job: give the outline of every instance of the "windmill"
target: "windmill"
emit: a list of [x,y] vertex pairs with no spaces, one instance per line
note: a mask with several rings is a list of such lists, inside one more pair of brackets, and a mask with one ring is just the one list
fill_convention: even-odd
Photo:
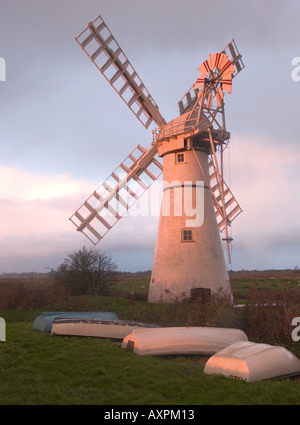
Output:
[[[229,229],[231,222],[242,212],[241,208],[223,178],[223,153],[228,145],[230,134],[225,128],[224,92],[231,93],[232,79],[245,67],[234,39],[219,53],[211,54],[207,60],[199,66],[200,76],[178,103],[180,115],[167,124],[157,105],[100,15],[99,16],[75,39],[98,69],[146,129],[154,122],[156,126],[149,149],[138,145],[128,156],[73,214],[69,219],[95,246],[163,172],[163,196],[148,299],[149,302],[166,302],[191,298],[192,293],[204,291],[213,294],[221,291],[232,297],[231,289],[220,236],[220,231],[226,244],[230,264],[230,240]],[[194,207],[190,206],[189,213],[182,209],[178,214],[178,205],[186,205],[187,198]],[[191,209],[196,219],[191,219]],[[195,207],[198,199],[202,204]]]

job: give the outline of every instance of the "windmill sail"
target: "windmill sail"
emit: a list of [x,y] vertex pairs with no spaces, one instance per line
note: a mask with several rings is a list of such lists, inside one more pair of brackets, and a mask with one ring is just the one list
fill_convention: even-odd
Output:
[[[218,226],[221,233],[225,229],[226,223],[229,224],[242,212],[241,208],[222,176],[218,175],[213,159],[209,160],[210,182],[210,187],[213,194],[213,197]],[[221,193],[221,186],[223,190],[223,193]],[[225,200],[222,203],[222,197]]]
[[228,57],[235,68],[235,71],[233,75],[233,79],[245,66],[242,60],[242,56],[239,51],[236,44],[234,39],[232,39],[230,43],[228,43],[226,47],[223,49],[222,53],[225,53]]
[[71,222],[77,227],[77,231],[81,231],[95,246],[113,226],[125,215],[128,210],[142,195],[162,173],[162,166],[158,159],[154,157],[156,153],[156,147],[152,147],[148,150],[139,145],[128,156],[92,194],[70,218]]
[[[197,110],[201,122],[206,124],[207,130],[207,135],[206,139],[210,146],[209,173],[209,178],[207,182],[211,192],[214,204],[217,221],[220,232],[226,231],[223,239],[227,244],[228,260],[231,264],[229,245],[232,239],[228,233],[228,227],[231,223],[242,211],[240,206],[223,179],[223,151],[231,135],[226,131],[224,105],[223,101],[224,95],[224,90],[231,94],[232,80],[244,67],[241,56],[233,38],[230,43],[219,53],[210,54],[209,59],[202,63],[198,68],[200,75],[193,86],[183,97],[179,102],[180,116],[184,119],[185,116],[192,117]],[[220,166],[217,157],[217,149],[220,154]],[[217,105],[213,105],[214,98]]]
[[159,111],[157,105],[141,80],[125,54],[103,20],[100,15],[92,22],[89,22],[88,27],[75,39],[98,69],[123,100],[146,129],[153,121],[160,127],[166,123]]

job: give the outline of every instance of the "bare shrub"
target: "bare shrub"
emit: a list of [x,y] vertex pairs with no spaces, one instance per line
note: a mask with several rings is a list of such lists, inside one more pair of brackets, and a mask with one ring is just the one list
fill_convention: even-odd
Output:
[[90,295],[101,294],[112,282],[114,278],[114,272],[116,267],[111,258],[100,250],[92,249],[88,249],[84,246],[82,249],[73,251],[75,252],[69,254],[62,264],[54,271],[55,280],[59,282],[69,290],[71,295]]

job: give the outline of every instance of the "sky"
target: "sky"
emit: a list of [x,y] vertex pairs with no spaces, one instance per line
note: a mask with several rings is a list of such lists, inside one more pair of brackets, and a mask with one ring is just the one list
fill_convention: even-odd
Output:
[[[149,147],[152,139],[151,129],[146,130],[122,101],[76,43],[75,38],[100,14],[126,54],[168,122],[178,116],[178,102],[198,77],[197,67],[212,53],[220,51],[234,37],[246,67],[233,81],[232,93],[225,95],[226,125],[232,136],[225,156],[226,180],[244,212],[231,225],[232,270],[278,269],[300,267],[300,154],[299,145],[300,81],[296,58],[300,58],[300,3],[296,0],[226,0],[184,0],[51,0],[0,0],[0,169],[0,273],[36,271],[45,272],[58,266],[69,253],[84,246],[91,247],[90,243],[68,219],[83,202],[138,144]],[[149,270],[152,266],[158,222],[158,214],[151,216],[124,217],[97,246],[111,256],[121,271]]]

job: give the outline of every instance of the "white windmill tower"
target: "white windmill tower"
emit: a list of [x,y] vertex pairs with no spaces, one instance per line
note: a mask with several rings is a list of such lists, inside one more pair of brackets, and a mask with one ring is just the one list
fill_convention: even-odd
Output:
[[[147,149],[139,145],[92,194],[69,219],[95,246],[162,173],[164,182],[162,206],[156,245],[148,301],[155,302],[188,299],[194,291],[208,291],[213,294],[221,291],[232,297],[229,279],[221,243],[220,232],[224,232],[230,264],[229,236],[228,227],[242,210],[223,179],[223,152],[231,136],[225,127],[224,90],[230,93],[232,80],[244,67],[240,54],[233,39],[220,53],[213,54],[199,67],[200,75],[196,82],[179,102],[180,116],[167,124],[152,97],[101,17],[99,16],[75,39],[146,129],[154,121],[158,128],[153,133],[151,148]],[[163,166],[159,159],[163,158]]]

